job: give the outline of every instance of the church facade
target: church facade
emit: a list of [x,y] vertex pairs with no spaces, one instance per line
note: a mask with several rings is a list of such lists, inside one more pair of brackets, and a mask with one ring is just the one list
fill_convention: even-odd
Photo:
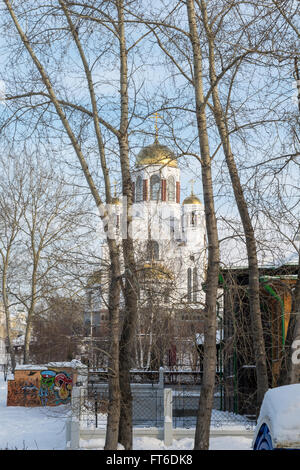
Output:
[[[133,180],[134,200],[132,211],[131,235],[134,241],[137,271],[136,275],[139,305],[136,352],[137,365],[143,367],[157,366],[187,360],[178,356],[178,335],[189,337],[195,333],[200,333],[202,321],[201,315],[204,305],[204,294],[202,285],[205,281],[206,261],[206,229],[203,203],[192,193],[181,202],[181,189],[180,173],[174,153],[156,139],[154,143],[143,148],[137,156]],[[108,284],[102,268],[97,281],[90,283],[88,290],[89,297],[87,315],[103,331],[108,318],[98,293],[105,300],[106,295],[104,286]],[[114,236],[120,245],[126,229],[123,216],[126,212],[125,201],[115,195],[110,210],[110,236]],[[109,265],[108,248],[103,246],[103,265]],[[161,337],[162,330],[170,335],[168,339]],[[153,356],[159,356],[157,363],[153,362]],[[97,304],[97,310],[92,306]]]

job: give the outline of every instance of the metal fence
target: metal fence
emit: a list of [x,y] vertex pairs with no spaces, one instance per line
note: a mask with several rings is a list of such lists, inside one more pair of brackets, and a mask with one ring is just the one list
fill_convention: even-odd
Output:
[[153,427],[157,427],[159,428],[163,427],[164,419],[164,400],[163,395],[160,390],[155,390],[145,393],[135,393],[133,396],[133,426]]
[[[133,426],[154,427],[162,427],[164,422],[164,402],[162,390],[154,390],[143,393],[133,393]],[[106,426],[109,399],[107,390],[89,389],[80,402],[80,410],[79,412],[80,420],[85,427],[95,427],[97,428]]]
[[[173,417],[173,428],[192,428],[196,426],[199,401],[199,390],[175,390],[173,393],[172,403]],[[253,430],[256,424],[256,421],[240,415],[230,412],[220,410],[220,395],[217,387],[214,397],[214,401],[211,419],[211,429],[238,429]]]
[[[164,394],[163,389],[149,390],[146,391],[141,389],[133,391],[133,427],[149,427],[162,428],[164,425],[165,411]],[[185,389],[173,389],[171,393],[172,419],[173,428],[195,428],[196,425],[199,401],[200,387],[187,389],[185,386]],[[81,399],[79,414],[81,423],[84,427],[105,428],[106,426],[108,406],[108,390],[101,390],[90,387]],[[217,387],[214,399],[214,406],[211,419],[211,429],[236,429],[253,430],[255,426],[256,422],[246,417],[230,412],[220,410],[220,399]]]
[[108,407],[109,401],[108,390],[99,391],[91,389],[88,389],[84,395],[84,396],[79,399],[77,403],[73,403],[73,406],[78,407],[79,411],[80,420],[83,426],[88,428],[93,427],[97,428],[106,427]]

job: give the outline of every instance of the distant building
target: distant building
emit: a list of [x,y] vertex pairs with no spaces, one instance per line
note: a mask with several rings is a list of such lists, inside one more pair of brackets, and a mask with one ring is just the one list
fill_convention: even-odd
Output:
[[[225,401],[225,410],[244,414],[253,415],[257,412],[256,407],[256,371],[250,317],[248,289],[249,276],[248,268],[227,269],[222,270],[222,283],[224,299],[223,328],[223,381]],[[283,354],[291,312],[293,311],[293,300],[298,271],[298,265],[285,264],[277,267],[260,267],[259,271],[260,279],[260,295],[262,319],[267,360],[269,383],[270,388],[279,386],[280,372],[283,358]]]
[[[136,286],[139,297],[139,310],[135,350],[137,354],[132,364],[141,367],[156,368],[162,365],[173,367],[177,364],[185,365],[188,361],[187,342],[197,334],[202,332],[202,314],[205,296],[202,285],[205,281],[206,267],[206,230],[204,206],[192,190],[190,195],[181,204],[180,173],[174,153],[156,139],[154,143],[142,149],[136,159],[136,165],[133,178],[134,198],[131,230],[135,245],[135,256],[137,265]],[[99,270],[89,278],[86,291],[87,305],[85,316],[85,324],[90,336],[101,336],[107,332],[108,318],[107,304],[108,300],[108,272],[109,260],[108,247],[104,244],[103,253],[103,263]],[[110,210],[110,223],[109,230],[110,236],[114,236],[121,249],[122,238],[126,236],[126,224],[123,217],[126,201],[115,194]],[[197,355],[196,344],[191,344],[191,350]]]

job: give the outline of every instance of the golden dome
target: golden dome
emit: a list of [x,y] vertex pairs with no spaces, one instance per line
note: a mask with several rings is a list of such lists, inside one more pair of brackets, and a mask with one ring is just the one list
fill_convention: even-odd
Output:
[[183,204],[200,204],[201,206],[201,201],[193,194],[191,194],[191,195],[184,199]]
[[151,145],[144,147],[139,153],[136,159],[136,166],[157,165],[161,165],[161,166],[165,165],[173,167],[177,167],[177,162],[176,158],[174,154],[167,146],[163,145],[157,141]]
[[153,262],[151,263],[147,263],[143,264],[140,268],[141,273],[143,274],[145,279],[160,279],[169,280],[174,278],[174,275],[170,270],[160,263]]

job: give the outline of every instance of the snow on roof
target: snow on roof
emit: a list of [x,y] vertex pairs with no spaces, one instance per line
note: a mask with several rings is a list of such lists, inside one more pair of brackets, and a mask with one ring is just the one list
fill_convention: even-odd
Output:
[[85,365],[80,361],[76,359],[73,360],[68,362],[48,362],[50,363],[35,365],[37,364],[27,364],[17,365],[15,369],[16,370],[40,370],[52,367],[55,368],[71,368],[75,369],[80,368],[86,368],[87,366]]
[[294,384],[274,388],[267,391],[262,404],[258,420],[257,431],[263,423],[267,424],[271,432],[273,444],[274,447],[283,447],[295,444],[295,447],[300,447],[300,384]]

